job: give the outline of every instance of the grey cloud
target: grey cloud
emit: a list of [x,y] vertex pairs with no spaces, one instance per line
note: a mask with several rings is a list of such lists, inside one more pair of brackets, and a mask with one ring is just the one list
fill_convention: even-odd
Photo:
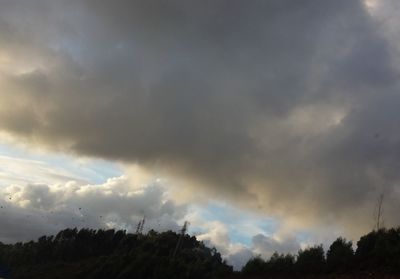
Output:
[[252,250],[246,247],[240,247],[234,251],[226,257],[226,261],[231,265],[233,266],[234,270],[240,270],[248,261],[250,259],[254,256],[254,254]]
[[3,187],[0,193],[2,197],[0,213],[0,220],[3,225],[0,241],[5,242],[25,241],[33,239],[45,234],[47,235],[56,233],[61,229],[74,227],[105,228],[110,227],[120,229],[125,229],[134,232],[137,224],[144,217],[146,218],[145,231],[152,229],[163,231],[168,229],[178,231],[179,224],[186,214],[186,205],[178,205],[166,197],[165,189],[156,183],[150,184],[144,187],[138,187],[130,184],[127,178],[121,177],[111,179],[101,185],[88,185],[71,182],[55,185],[46,185],[34,184],[23,186],[13,186]]
[[209,228],[206,232],[197,235],[197,238],[202,241],[207,245],[211,247],[216,247],[226,261],[230,264],[237,270],[241,269],[249,259],[255,256],[260,256],[266,260],[268,260],[273,254],[275,252],[286,254],[291,254],[295,255],[300,249],[300,243],[295,237],[287,236],[267,236],[263,234],[257,234],[252,237],[252,243],[250,247],[245,246],[237,243],[232,243],[226,225],[216,222],[210,222],[205,226]]
[[300,244],[296,238],[286,238],[282,240],[277,240],[271,237],[260,234],[254,236],[252,240],[253,248],[254,253],[260,255],[265,259],[269,259],[275,251],[276,252],[286,254],[296,254],[300,249]]
[[[361,1],[244,1],[117,1],[100,3],[88,1],[50,1],[40,1],[47,12],[35,6],[33,2],[5,1],[0,12],[1,31],[8,39],[0,39],[0,50],[4,57],[14,57],[7,68],[0,68],[1,87],[0,130],[16,137],[51,149],[129,162],[137,162],[150,169],[157,167],[167,176],[190,179],[208,191],[246,206],[284,217],[296,217],[307,222],[322,223],[336,221],[350,230],[368,228],[370,216],[364,215],[373,205],[375,198],[382,189],[373,178],[377,175],[385,184],[385,191],[395,195],[398,181],[396,155],[399,140],[396,133],[397,75],[393,61],[394,52]],[[397,223],[396,217],[392,215],[386,217],[391,225]],[[379,140],[373,137],[376,132],[381,136]],[[392,200],[388,207],[397,207]]]

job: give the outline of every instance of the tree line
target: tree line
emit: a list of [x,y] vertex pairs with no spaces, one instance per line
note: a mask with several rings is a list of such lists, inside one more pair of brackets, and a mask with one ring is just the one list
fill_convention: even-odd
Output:
[[325,253],[322,245],[313,246],[299,251],[297,255],[287,254],[286,255],[274,253],[269,260],[264,260],[260,257],[255,257],[249,260],[242,270],[243,277],[270,278],[305,278],[310,275],[317,276],[317,278],[332,278],[327,275],[354,274],[354,279],[357,274],[366,274],[370,277],[377,273],[376,278],[381,278],[385,274],[396,274],[400,275],[400,228],[385,229],[383,228],[371,232],[363,236],[357,241],[355,251],[353,248],[353,243],[341,237],[336,239]]
[[[195,236],[183,235],[170,231],[159,233],[153,230],[145,234],[132,234],[125,231],[80,229],[64,229],[55,236],[42,236],[36,241],[12,244],[0,244],[0,266],[8,268],[12,278],[116,278],[121,279],[140,278],[224,278],[232,274],[232,267],[225,263],[215,248],[208,248],[201,242],[197,241]],[[179,251],[175,252],[179,241]]]
[[195,237],[170,231],[160,233],[152,230],[145,234],[139,233],[129,233],[125,231],[81,229],[64,229],[54,236],[42,236],[38,240],[23,243],[7,244],[0,243],[0,277],[23,278],[116,278],[120,279],[135,278],[262,278],[328,278],[339,278],[328,276],[344,274],[353,274],[356,279],[356,274],[381,274],[374,278],[383,278],[382,274],[400,274],[400,228],[375,230],[361,237],[353,250],[353,243],[343,238],[339,238],[332,243],[326,253],[321,245],[310,247],[299,251],[296,255],[275,253],[267,261],[258,256],[250,259],[240,272],[236,272],[223,260],[217,249],[207,247]]

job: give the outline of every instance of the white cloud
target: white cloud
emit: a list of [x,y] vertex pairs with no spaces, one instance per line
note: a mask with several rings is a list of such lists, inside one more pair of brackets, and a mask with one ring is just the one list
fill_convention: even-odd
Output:
[[42,184],[14,185],[0,188],[1,204],[0,222],[5,225],[0,236],[0,240],[5,242],[33,239],[41,235],[55,233],[62,228],[71,227],[80,227],[103,228],[111,226],[116,228],[134,230],[139,220],[145,216],[146,220],[145,230],[153,229],[161,231],[169,229],[179,230],[179,222],[183,219],[186,213],[186,205],[178,205],[166,197],[164,188],[156,182],[150,182],[144,186],[131,185],[126,176],[112,178],[101,184],[82,184],[72,181],[72,182],[49,185]]
[[5,156],[0,154],[0,185],[27,183],[34,181],[38,183],[53,183],[62,181],[66,182],[71,180],[75,180],[83,182],[86,180],[80,177],[75,174],[64,169],[59,168],[46,162],[34,159],[18,158],[10,156]]

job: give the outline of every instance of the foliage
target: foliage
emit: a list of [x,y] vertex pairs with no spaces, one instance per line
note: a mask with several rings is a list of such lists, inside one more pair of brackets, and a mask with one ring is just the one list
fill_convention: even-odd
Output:
[[348,271],[353,263],[354,252],[352,246],[352,241],[346,241],[346,239],[340,237],[334,241],[329,248],[326,259],[327,263],[327,267],[328,271]]
[[267,261],[266,266],[266,273],[269,274],[290,274],[293,272],[294,268],[295,261],[295,257],[289,254],[285,255],[275,252],[271,257],[269,261]]
[[357,249],[355,254],[357,263],[361,269],[382,269],[399,272],[400,270],[400,228],[393,229],[381,229],[377,231],[373,231],[362,237],[360,239],[357,243]]
[[151,230],[147,235],[129,234],[124,231],[78,229],[67,229],[60,232],[54,237],[41,236],[37,242],[17,243],[13,245],[0,244],[0,263],[10,267],[14,278],[31,278],[168,278],[223,278],[229,276],[232,272],[232,268],[223,261],[220,254],[214,249],[207,248],[202,242],[197,241],[195,237],[185,235],[182,239],[180,249],[174,258],[172,255],[180,236],[172,231],[160,233]]
[[253,276],[274,275],[288,275],[293,273],[295,261],[295,257],[289,254],[287,255],[279,254],[275,252],[268,261],[265,261],[259,256],[250,259],[242,269],[243,275],[251,277]]
[[259,257],[253,258],[242,268],[242,275],[245,278],[338,278],[342,275],[346,278],[386,278],[388,275],[391,279],[399,277],[391,277],[393,274],[400,275],[400,228],[393,229],[381,229],[377,231],[373,231],[361,237],[357,244],[357,248],[354,253],[352,242],[340,237],[335,240],[330,246],[326,254],[326,259],[322,245],[307,248],[299,251],[296,257],[292,255],[281,255],[275,252],[270,259],[266,261]]
[[264,273],[265,269],[266,263],[260,256],[256,256],[256,257],[251,258],[245,265],[242,269],[242,273],[245,275],[250,276],[256,276]]
[[395,229],[382,229],[368,233],[357,242],[357,250],[353,252],[352,243],[343,238],[336,239],[329,247],[326,256],[321,245],[300,250],[296,256],[290,254],[286,255],[275,253],[266,261],[259,256],[250,259],[240,273],[233,273],[232,267],[225,263],[216,249],[207,247],[193,236],[183,235],[178,253],[174,254],[180,235],[171,231],[159,233],[152,230],[146,234],[132,234],[125,231],[81,229],[64,229],[54,236],[42,236],[38,240],[24,243],[6,244],[0,243],[0,274],[7,273],[11,270],[12,278],[20,279],[25,278],[89,278],[114,278],[118,279],[139,278],[180,278],[191,278],[196,279],[209,278],[319,278],[324,275],[328,278],[337,278],[337,274],[347,274],[352,278],[363,278],[368,274],[378,274],[378,278],[384,278],[383,274],[400,274],[400,228]]
[[325,262],[324,251],[322,245],[311,247],[303,250],[300,250],[298,253],[297,260],[295,264],[295,267],[298,272],[305,273],[319,273],[323,271],[325,266]]

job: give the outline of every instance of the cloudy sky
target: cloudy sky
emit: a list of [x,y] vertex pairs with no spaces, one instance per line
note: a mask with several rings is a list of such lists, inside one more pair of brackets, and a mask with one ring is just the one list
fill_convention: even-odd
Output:
[[386,226],[399,226],[400,196],[400,85],[398,81],[400,66],[399,2],[395,0],[340,0],[330,1],[308,0],[207,0],[203,1],[179,0],[98,1],[92,0],[0,0],[0,220],[1,224],[0,241],[7,242],[32,239],[71,226],[101,228],[114,227],[133,230],[140,219],[146,217],[145,229],[178,230],[186,219],[191,223],[190,232],[210,245],[216,246],[228,261],[239,268],[250,256],[258,254],[267,257],[273,252],[295,252],[301,247],[317,243],[327,244],[339,235],[355,240],[374,227],[374,212],[379,194],[384,194],[384,222]]

